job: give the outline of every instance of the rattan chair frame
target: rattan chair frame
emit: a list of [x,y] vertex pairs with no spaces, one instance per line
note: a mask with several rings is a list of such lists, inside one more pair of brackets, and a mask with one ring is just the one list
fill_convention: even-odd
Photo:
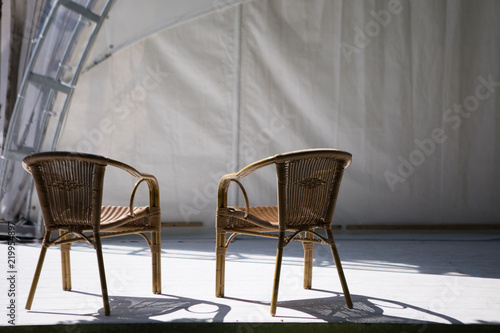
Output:
[[[304,289],[311,289],[312,283],[313,256],[315,243],[328,245],[331,249],[347,306],[352,309],[352,301],[332,231],[332,221],[335,207],[344,170],[349,166],[352,160],[352,155],[344,151],[333,149],[307,149],[280,154],[263,159],[246,166],[238,172],[224,175],[219,182],[218,191],[216,221],[216,297],[224,297],[225,279],[225,259],[228,248],[234,237],[240,234],[274,238],[278,239],[274,281],[271,304],[271,316],[276,314],[281,266],[284,248],[292,241],[301,241],[304,249]],[[328,188],[327,192],[319,194],[324,206],[321,217],[302,223],[303,216],[290,217],[290,197],[296,194],[290,193],[290,166],[294,163],[303,163],[302,167],[304,185],[311,188],[310,194],[317,188]],[[278,189],[278,205],[273,207],[250,207],[248,196],[245,189],[240,180],[260,169],[272,165],[276,166]],[[228,189],[232,183],[236,183],[241,190],[245,201],[245,207],[228,207]],[[318,161],[328,161],[335,166],[335,170],[319,166]],[[264,218],[269,215],[265,210],[275,212],[274,223]],[[324,230],[325,235],[315,230]],[[289,223],[292,219],[296,220],[294,224]],[[308,200],[302,195],[300,200]],[[319,197],[311,197],[313,201]]]
[[[101,241],[101,238],[133,234],[138,234],[146,240],[150,248],[152,256],[152,291],[156,294],[161,293],[161,214],[158,182],[153,175],[139,172],[134,168],[122,162],[101,156],[91,154],[59,151],[37,153],[26,157],[23,161],[23,167],[32,174],[39,201],[45,228],[45,234],[42,242],[42,246],[25,309],[31,309],[46,253],[49,247],[59,245],[61,252],[63,290],[72,290],[70,259],[71,244],[80,241],[89,242],[96,250],[103,302],[104,314],[109,316],[110,310]],[[129,205],[121,207],[115,206],[102,206],[105,170],[108,165],[123,170],[138,179],[131,192]],[[146,183],[149,190],[149,205],[145,207],[133,207],[136,191],[142,183]],[[53,237],[53,232],[59,232],[59,236]]]

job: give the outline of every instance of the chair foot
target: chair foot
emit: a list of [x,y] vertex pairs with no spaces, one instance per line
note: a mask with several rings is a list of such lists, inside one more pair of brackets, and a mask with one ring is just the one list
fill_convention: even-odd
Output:
[[223,269],[224,271],[224,267],[223,261],[224,263],[225,258],[217,258],[216,260],[217,264],[216,277],[216,297],[220,297],[218,298],[224,297],[225,292],[224,283],[224,274]]
[[[304,286],[303,284],[304,289],[311,289],[312,285],[313,258],[314,256],[314,243],[312,242],[302,242],[303,247],[304,251]],[[311,239],[314,237],[312,233],[307,233],[306,232],[305,237]]]
[[[65,291],[69,291],[72,289],[71,276],[70,253],[71,247],[71,243],[60,244],[61,260],[62,282],[62,289]],[[69,234],[61,239],[69,239]],[[60,230],[60,235],[64,235],[64,231]]]
[[101,286],[103,303],[104,313],[108,317],[110,314],[110,310],[108,293],[106,280],[104,267],[104,263],[102,249],[101,241],[100,237],[99,232],[94,232],[94,236],[95,246],[97,257]]
[[217,256],[216,261],[216,291],[215,293],[216,297],[220,297],[218,298],[224,297],[225,292],[224,279],[224,271],[225,267],[224,266],[225,257],[223,256]]
[[151,243],[152,265],[152,290],[154,294],[161,294],[161,236],[160,232],[151,232]]
[[26,304],[25,309],[30,310],[34,299],[34,297],[41,273],[42,268],[46,253],[47,249],[46,247],[42,247],[39,258],[38,262],[33,279],[28,298]]
[[36,267],[29,294],[25,307],[25,309],[30,310],[32,305],[37,286],[41,273],[42,268],[46,254],[47,250],[47,246],[45,244],[49,243],[51,232],[49,231],[48,230],[45,234],[42,247],[40,253],[37,265]]
[[345,300],[348,307],[349,308],[353,308],[353,305],[349,290],[348,288],[346,279],[343,271],[342,266],[338,252],[338,251],[335,244],[331,230],[327,230],[327,233],[328,237],[331,241],[331,249],[339,277],[343,291]]
[[218,298],[224,297],[225,290],[225,260],[227,249],[226,244],[226,237],[225,233],[217,234],[216,243],[216,291],[215,293]]
[[283,247],[282,242],[280,239],[278,246],[276,258],[275,275],[273,287],[273,293],[271,303],[271,308],[270,312],[273,317],[276,313],[278,296],[279,287],[279,284],[281,269],[283,253]]

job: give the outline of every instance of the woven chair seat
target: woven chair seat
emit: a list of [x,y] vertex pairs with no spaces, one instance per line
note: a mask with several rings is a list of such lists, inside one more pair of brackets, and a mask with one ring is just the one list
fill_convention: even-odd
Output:
[[156,210],[156,214],[160,214],[160,209],[157,207],[141,206],[143,207],[133,207],[134,216],[130,216],[130,208],[123,206],[101,206],[101,231],[107,231],[111,230],[115,231],[121,229],[126,230],[134,226],[138,227],[142,227],[145,229],[158,228],[158,222],[161,221],[157,218],[154,218],[155,214],[152,213]]
[[[249,210],[249,215],[254,219],[262,221],[266,221],[273,225],[273,226],[278,227],[279,223],[278,206],[251,206]],[[240,211],[244,212],[246,208],[244,207],[235,206],[234,209]]]
[[228,230],[235,228],[238,229],[242,228],[254,231],[276,231],[279,227],[277,206],[255,206],[249,207],[249,213],[247,217],[245,217],[246,207],[232,206],[225,208],[220,208],[216,214],[220,217],[224,216],[228,218],[226,226]]

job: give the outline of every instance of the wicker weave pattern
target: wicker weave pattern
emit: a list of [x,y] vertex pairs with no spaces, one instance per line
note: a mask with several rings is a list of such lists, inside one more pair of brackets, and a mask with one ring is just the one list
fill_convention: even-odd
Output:
[[[93,203],[94,195],[100,195],[100,188],[95,188],[95,179],[104,176],[104,169],[93,163],[74,160],[56,160],[54,161],[42,161],[31,166],[32,172],[37,181],[37,185],[46,191],[47,195],[44,205],[49,211],[45,223],[51,228],[55,228],[65,226],[80,226],[86,228],[99,226],[94,224],[100,220],[94,218],[94,214],[99,214],[99,207],[94,207]],[[97,173],[102,173],[102,175],[97,175]]]
[[339,162],[333,159],[321,158],[310,158],[301,160],[284,162],[283,165],[284,172],[278,174],[279,183],[283,184],[285,196],[282,200],[287,207],[283,221],[285,228],[296,227],[303,225],[317,225],[327,223],[327,215],[328,209],[333,202],[332,197],[334,186],[341,175],[339,166]]

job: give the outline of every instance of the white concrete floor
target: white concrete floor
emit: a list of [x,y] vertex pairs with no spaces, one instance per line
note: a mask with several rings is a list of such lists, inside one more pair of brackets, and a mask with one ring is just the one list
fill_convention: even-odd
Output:
[[[268,313],[274,272],[276,240],[244,237],[236,239],[229,248],[226,266],[226,298],[215,298],[215,273],[214,240],[210,238],[186,239],[162,239],[162,295],[155,295],[151,293],[150,253],[145,242],[138,235],[104,240],[104,256],[112,316],[104,317],[95,252],[88,244],[75,244],[71,250],[73,286],[72,292],[62,291],[59,248],[49,249],[32,308],[29,312],[24,307],[40,249],[40,243],[17,243],[15,247],[15,296],[9,295],[9,283],[1,282],[0,303],[5,314],[1,314],[0,326],[8,326],[8,302],[15,302],[15,325],[43,325],[84,323],[237,322],[253,327],[265,322],[295,322],[414,323],[423,327],[428,323],[463,324],[500,324],[500,234],[356,234],[337,235],[337,244],[354,304],[353,310],[346,307],[332,257],[327,246],[317,245],[315,249],[312,291],[302,289],[302,247],[300,243],[294,243],[285,248],[277,314],[273,317]],[[0,246],[0,269],[9,277],[7,242],[1,241]]]

